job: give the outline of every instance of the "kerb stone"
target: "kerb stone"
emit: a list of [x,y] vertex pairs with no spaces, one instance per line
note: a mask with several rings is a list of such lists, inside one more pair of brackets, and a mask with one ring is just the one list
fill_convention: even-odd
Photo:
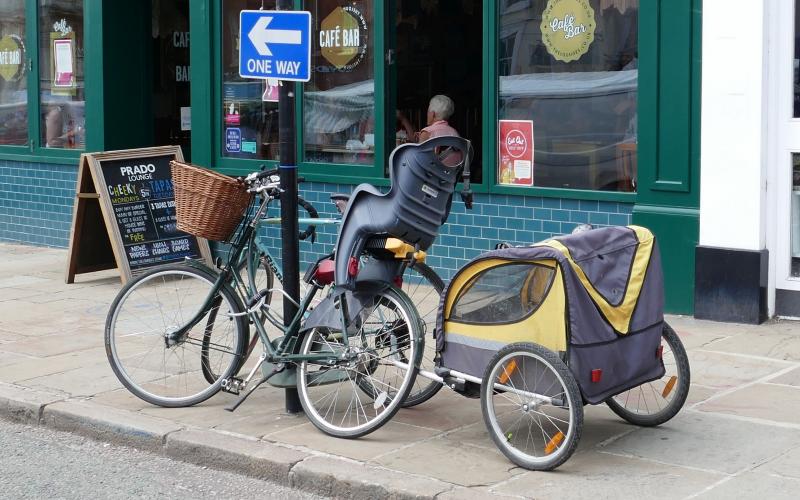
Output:
[[47,405],[64,400],[67,396],[6,384],[0,383],[0,418],[26,424],[38,425],[41,417],[43,408]]
[[450,491],[453,485],[438,480],[367,465],[352,461],[320,456],[315,456],[301,462],[291,470],[291,487],[325,496],[357,500],[390,499],[431,499],[444,492]]
[[42,418],[43,424],[59,430],[80,434],[97,440],[160,452],[167,435],[182,429],[180,425],[170,421],[133,412],[111,408],[84,401],[75,402],[69,401],[45,406]]
[[165,450],[166,454],[172,458],[222,470],[226,470],[287,485],[289,484],[289,472],[294,465],[306,458],[307,454],[294,450],[277,446],[258,440],[252,440],[208,430],[185,430],[168,435]]

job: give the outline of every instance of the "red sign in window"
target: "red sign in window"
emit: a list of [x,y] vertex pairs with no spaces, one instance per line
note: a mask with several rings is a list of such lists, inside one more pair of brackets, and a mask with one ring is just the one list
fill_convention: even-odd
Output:
[[500,184],[505,184],[533,186],[534,151],[534,142],[533,121],[527,120],[499,120],[499,163],[498,180]]

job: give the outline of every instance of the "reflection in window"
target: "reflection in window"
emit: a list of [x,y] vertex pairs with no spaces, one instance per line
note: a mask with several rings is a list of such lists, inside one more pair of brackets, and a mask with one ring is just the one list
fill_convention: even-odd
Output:
[[450,314],[450,320],[469,323],[494,324],[507,323],[520,320],[530,314],[542,303],[549,289],[554,273],[553,269],[542,265],[525,263],[504,265],[491,268],[475,277],[464,287],[456,301]]
[[[502,146],[498,175],[499,182],[547,187],[635,192],[637,165],[637,117],[639,0],[576,0],[569,2],[534,0],[526,3],[500,2],[499,61],[499,119],[533,123],[533,160],[532,175],[529,161],[516,161]],[[517,135],[513,138],[518,142],[525,141]]]
[[224,0],[222,6],[222,74],[221,130],[223,131],[220,150],[224,156],[229,157],[275,160],[279,159],[278,114],[278,82],[273,80],[244,79],[239,76],[239,32],[240,10],[276,9],[276,0]]
[[792,184],[791,207],[791,277],[800,277],[800,153],[792,153]]
[[800,6],[796,0],[795,0],[794,45],[793,70],[793,99],[794,103],[793,108],[793,116],[796,118],[800,118]]
[[336,0],[314,0],[305,2],[305,9],[312,13],[312,80],[305,85],[304,100],[304,144],[306,161],[319,162],[373,164],[375,141],[375,99],[373,61],[373,2],[369,0],[356,1]]
[[28,136],[27,92],[26,47],[24,42],[25,28],[25,11],[24,0],[10,0],[3,2],[0,19],[0,145],[26,145]]
[[39,0],[39,57],[41,113],[41,141],[44,146],[52,148],[85,149],[85,103],[84,56],[83,0]]

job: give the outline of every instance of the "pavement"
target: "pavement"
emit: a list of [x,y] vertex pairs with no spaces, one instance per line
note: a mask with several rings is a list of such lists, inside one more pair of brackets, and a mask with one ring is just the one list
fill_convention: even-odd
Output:
[[624,423],[604,406],[587,406],[582,440],[574,456],[553,473],[531,472],[513,466],[493,445],[482,422],[479,402],[443,390],[429,402],[412,409],[401,410],[389,424],[359,440],[334,439],[319,432],[302,416],[285,415],[282,390],[263,387],[233,414],[222,410],[234,397],[223,393],[194,408],[166,409],[146,404],[124,390],[110,369],[103,345],[103,330],[108,308],[121,285],[116,271],[77,276],[77,284],[65,285],[66,250],[0,244],[0,418],[75,433],[103,442],[119,444],[216,469],[232,471],[324,496],[356,498],[607,498],[636,497],[671,498],[796,498],[800,487],[800,322],[774,321],[759,326],[713,323],[675,316],[668,318],[689,351],[693,381],[686,406],[673,420],[657,428],[641,428]]

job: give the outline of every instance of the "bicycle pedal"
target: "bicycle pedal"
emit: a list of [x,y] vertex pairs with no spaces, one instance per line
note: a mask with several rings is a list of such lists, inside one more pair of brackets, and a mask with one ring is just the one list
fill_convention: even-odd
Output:
[[245,386],[244,380],[234,377],[222,380],[221,389],[223,392],[235,395],[239,395]]

